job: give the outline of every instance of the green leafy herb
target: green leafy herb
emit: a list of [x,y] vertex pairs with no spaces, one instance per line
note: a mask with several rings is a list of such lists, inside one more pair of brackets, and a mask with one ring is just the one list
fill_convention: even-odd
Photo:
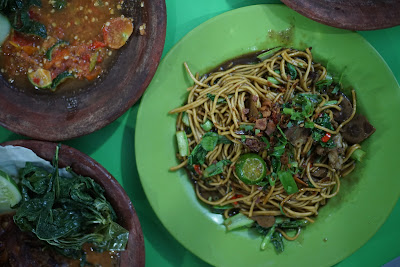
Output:
[[296,79],[297,75],[297,71],[294,65],[293,65],[289,63],[287,63],[287,67],[289,71],[290,76],[292,80]]
[[[322,147],[326,147],[331,148],[335,147],[335,145],[332,138],[330,138],[328,142],[322,142],[321,139],[322,138],[325,136],[326,132],[320,129],[316,128],[314,128],[312,132],[312,137],[314,140],[319,142]],[[330,130],[334,130],[334,129],[331,122],[330,121],[330,116],[326,113],[322,113],[322,115],[315,120],[315,123]]]
[[283,222],[279,223],[279,228],[291,229],[295,229],[300,227],[304,227],[308,225],[309,223],[309,221],[305,220],[284,220]]
[[39,22],[31,19],[29,14],[29,10],[31,6],[37,6],[41,7],[41,0],[0,0],[0,13],[4,14],[8,19],[12,27],[17,31],[23,33],[36,35],[43,38],[47,38],[47,31],[45,26]]
[[333,79],[331,75],[327,74],[324,80],[321,80],[316,83],[316,85],[317,89],[321,89],[325,87],[329,87],[333,82]]
[[320,103],[321,99],[322,98],[318,95],[307,93],[304,93],[296,95],[292,101],[292,105],[290,108],[288,105],[284,106],[282,112],[285,114],[291,115],[290,119],[297,122],[301,122],[308,118],[309,118],[313,115],[315,107]]
[[224,166],[226,166],[232,163],[230,160],[225,160],[227,159],[223,160],[222,160],[209,166],[204,170],[203,175],[204,177],[208,177],[213,176],[219,174],[223,172]]
[[221,136],[220,134],[218,137],[218,144],[231,144],[232,142],[230,139],[223,135]]
[[277,178],[277,176],[275,172],[267,176],[269,184],[272,186],[274,186]]
[[274,150],[271,154],[271,156],[279,158],[284,154],[286,145],[287,145],[287,141],[285,137],[284,138],[280,138],[278,143],[274,146]]
[[71,177],[67,178],[59,175],[58,164],[58,145],[53,162],[53,171],[49,172],[42,168],[34,166],[28,162],[25,167],[20,170],[20,178],[23,198],[18,205],[14,220],[21,230],[33,232],[38,238],[57,248],[59,252],[66,256],[82,256],[82,247],[84,243],[92,243],[99,250],[112,250],[117,251],[125,249],[128,240],[129,232],[116,223],[116,215],[111,205],[104,196],[104,189],[90,178],[78,175],[69,169]]
[[273,77],[268,77],[267,80],[268,81],[273,84],[276,84],[277,85],[281,83],[275,78]]
[[239,126],[239,128],[244,130],[245,131],[250,131],[254,129],[254,124],[243,124]]
[[273,245],[277,254],[282,253],[284,250],[284,245],[282,235],[280,232],[276,231],[272,234],[271,242]]
[[189,156],[188,159],[188,166],[191,166],[195,164],[200,164],[200,165],[204,164],[204,161],[206,156],[208,152],[209,151],[205,150],[201,144],[198,144],[193,150]]
[[278,171],[277,174],[285,190],[288,194],[293,194],[299,191],[296,183],[290,171]]
[[341,89],[341,85],[340,84],[336,84],[333,90],[332,89],[332,94],[334,94],[338,93]]
[[188,166],[191,166],[190,167],[195,164],[199,164],[202,165],[208,152],[209,151],[213,151],[217,144],[230,144],[231,142],[227,137],[218,135],[217,133],[211,132],[207,132],[207,133],[203,135],[203,137],[201,141],[192,151],[188,158]]
[[213,124],[210,120],[206,120],[206,122],[200,125],[204,131],[210,131],[212,129],[213,125]]
[[334,100],[330,100],[332,101],[328,101],[322,106],[334,105],[338,103],[338,101]]
[[282,47],[278,46],[280,47],[276,47],[269,50],[257,56],[257,58],[261,60],[262,61],[263,61],[271,57],[275,54],[280,50],[281,50]]
[[266,145],[265,149],[269,149],[270,147],[270,143],[268,139],[264,136],[262,136],[261,139]]
[[275,157],[277,156],[271,158],[271,166],[272,164],[274,174],[276,174],[277,171],[281,169],[281,164],[280,157]]
[[314,128],[314,122],[310,121],[306,121],[304,124],[304,127],[307,128]]
[[287,139],[287,138],[283,131],[278,124],[277,126],[276,126],[282,136],[286,141]]
[[234,208],[234,206],[229,204],[229,205],[222,206],[216,205],[211,207],[211,212],[214,213],[218,214],[222,214],[226,211],[225,210],[229,209]]
[[[226,104],[227,102],[225,98],[221,97],[219,97],[217,101],[217,104]],[[214,101],[215,97],[215,95],[208,93],[207,92],[207,96],[210,100]],[[233,95],[229,95],[228,98],[231,98],[232,96]]]
[[207,132],[209,133],[204,134],[202,138],[201,143],[200,143],[204,149],[208,151],[212,151],[216,146],[218,142],[219,138],[219,136],[217,133],[211,132]]

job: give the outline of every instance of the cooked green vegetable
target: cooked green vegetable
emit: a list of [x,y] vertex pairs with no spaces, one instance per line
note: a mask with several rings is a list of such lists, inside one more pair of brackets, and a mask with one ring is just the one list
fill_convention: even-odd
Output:
[[277,52],[283,48],[281,47],[276,47],[274,48],[273,48],[257,56],[257,58],[261,60],[262,61],[263,61],[271,57]]
[[278,171],[277,173],[278,177],[282,184],[285,190],[288,194],[293,194],[299,191],[296,183],[291,172],[289,171]]
[[326,102],[323,106],[334,105],[338,103],[338,102],[339,101],[334,100]]
[[283,220],[283,222],[279,223],[279,228],[291,229],[295,229],[300,227],[304,227],[308,225],[309,223],[309,221],[305,220]]
[[62,40],[60,40],[58,41],[47,50],[46,54],[46,58],[50,61],[52,60],[52,54],[55,49],[59,47],[66,46],[64,45],[69,45],[69,42]]
[[239,213],[226,219],[225,220],[223,223],[226,227],[227,231],[229,231],[240,228],[245,227],[250,227],[254,224],[254,220],[253,220],[249,218],[245,215],[241,213]]
[[63,82],[67,79],[70,78],[74,78],[74,74],[69,72],[70,71],[64,71],[55,78],[54,79],[52,82],[51,89],[53,91]]
[[225,210],[233,208],[233,205],[227,205],[223,206],[215,205],[211,207],[211,212],[214,213],[218,214],[222,214],[226,211]]
[[272,237],[275,232],[276,224],[274,224],[269,230],[263,239],[261,243],[260,248],[261,250],[265,250],[267,245],[272,242],[271,241]]
[[213,151],[217,144],[228,144],[232,142],[227,138],[225,136],[221,136],[216,133],[212,132],[207,132],[209,133],[204,134],[202,139],[200,143],[195,147],[191,153],[188,158],[188,166],[191,166],[195,164],[204,164],[204,160],[208,152],[209,151]]
[[57,147],[53,163],[53,170],[50,172],[40,167],[36,167],[27,161],[25,168],[20,169],[19,176],[22,195],[22,200],[17,206],[17,210],[14,216],[14,221],[22,231],[29,231],[33,233],[40,239],[57,248],[59,252],[67,256],[82,255],[82,247],[84,243],[92,243],[99,250],[110,250],[117,251],[124,250],[128,240],[129,232],[116,223],[117,217],[111,205],[104,196],[104,189],[90,178],[81,176],[68,169],[71,177],[60,176],[58,168],[58,157],[59,145]]
[[333,79],[331,75],[329,74],[327,74],[324,80],[321,80],[316,83],[317,90],[318,89],[322,89],[323,87],[327,87],[331,85],[333,83]]
[[282,235],[280,232],[276,231],[272,234],[271,242],[273,245],[277,254],[282,253],[284,250],[284,245]]
[[0,170],[0,213],[4,211],[8,211],[20,201],[22,197],[17,185],[13,179],[6,173]]
[[[314,128],[312,134],[312,136],[314,140],[319,142],[322,147],[325,147],[332,148],[336,146],[333,141],[330,137],[325,143],[324,137],[328,134],[324,131],[320,129]],[[330,117],[327,113],[323,113],[315,120],[315,124],[317,124],[330,130],[334,130],[334,129],[331,122],[330,121]]]
[[204,161],[206,156],[208,152],[209,151],[205,150],[201,144],[198,144],[192,151],[188,158],[188,166],[190,167],[195,164],[200,164],[200,165],[204,164]]
[[360,149],[358,149],[354,151],[350,157],[355,160],[359,162],[362,162],[362,160],[366,154],[366,152]]
[[276,78],[272,77],[268,77],[267,80],[273,84],[277,84],[276,85],[280,84],[280,83]]
[[203,175],[204,177],[208,177],[219,174],[223,172],[224,166],[226,166],[232,163],[230,160],[222,160],[216,163],[212,164],[209,166],[204,170]]
[[[219,97],[217,101],[217,104],[226,104],[227,102],[225,98],[221,97]],[[215,95],[208,93],[207,92],[207,96],[210,100],[214,101],[215,97]],[[233,95],[229,95],[228,98],[231,98],[232,96]]]
[[218,135],[219,134],[211,132],[213,133],[208,133],[204,134],[202,139],[201,144],[204,149],[208,151],[212,151],[216,146],[218,142],[219,138],[218,139]]
[[286,63],[287,67],[289,71],[289,74],[292,80],[296,79],[297,75],[297,71],[294,65],[290,64],[291,63]]
[[239,128],[244,130],[245,131],[250,131],[254,130],[254,126],[256,125],[252,124],[241,124],[239,127]]
[[178,150],[181,157],[183,157],[188,156],[189,152],[189,145],[186,133],[183,131],[180,131],[176,132],[176,137],[178,146]]
[[207,132],[211,130],[213,126],[213,124],[210,120],[206,120],[206,122],[200,125],[204,131],[208,131]]
[[188,115],[185,111],[182,116],[182,121],[185,125],[189,127],[190,125],[190,124]]

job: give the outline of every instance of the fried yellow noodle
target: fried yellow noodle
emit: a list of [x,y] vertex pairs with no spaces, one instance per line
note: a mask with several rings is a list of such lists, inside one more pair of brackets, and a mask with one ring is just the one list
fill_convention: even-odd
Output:
[[[192,177],[198,199],[210,205],[225,206],[231,204],[233,208],[250,217],[259,215],[278,216],[284,215],[289,218],[302,218],[312,222],[311,217],[318,215],[319,208],[326,204],[327,200],[337,195],[340,189],[340,179],[354,169],[355,163],[350,154],[360,148],[359,144],[349,146],[340,136],[341,129],[356,115],[356,92],[351,90],[352,114],[340,124],[333,122],[333,113],[342,109],[340,105],[344,95],[332,100],[327,90],[318,90],[316,85],[327,78],[327,71],[325,67],[313,61],[313,56],[310,50],[300,51],[292,49],[282,49],[260,63],[245,65],[238,65],[226,70],[213,72],[201,77],[192,74],[187,64],[183,64],[195,84],[188,89],[187,103],[183,106],[170,111],[170,114],[178,113],[176,125],[177,131],[186,131],[189,142],[189,154],[201,141],[206,132],[201,126],[208,120],[212,122],[214,132],[229,139],[231,144],[218,144],[213,151],[209,151],[198,173],[192,171]],[[340,164],[330,160],[331,155],[327,153],[315,154],[317,143],[310,134],[303,140],[294,143],[290,149],[301,172],[294,176],[299,189],[296,193],[287,194],[280,180],[276,179],[275,184],[265,186],[245,184],[235,173],[235,164],[241,155],[253,151],[247,140],[256,139],[263,135],[269,138],[272,150],[273,138],[265,133],[265,125],[260,127],[255,135],[243,130],[243,125],[253,125],[257,129],[255,119],[250,117],[249,104],[252,100],[260,113],[262,118],[270,121],[276,107],[292,101],[296,95],[304,93],[318,95],[320,99],[308,121],[314,124],[314,129],[319,129],[331,135],[336,147],[341,149],[338,160]],[[223,172],[206,179],[199,174],[212,164],[222,160],[230,160],[233,164],[225,166]],[[314,122],[322,112],[329,115],[334,129],[329,129]],[[268,173],[272,173],[271,156],[267,149],[261,149],[257,152],[267,163]],[[182,163],[170,169],[173,171],[187,166],[188,158],[178,156]],[[290,75],[287,68],[288,62],[294,67],[297,73],[295,80]],[[181,120],[185,113],[188,115],[189,127]],[[314,177],[314,173],[324,173],[323,177]],[[289,115],[280,114],[281,121]],[[228,217],[230,211],[226,210],[223,216]],[[299,127],[305,127],[303,122]],[[279,123],[275,120],[275,127]]]

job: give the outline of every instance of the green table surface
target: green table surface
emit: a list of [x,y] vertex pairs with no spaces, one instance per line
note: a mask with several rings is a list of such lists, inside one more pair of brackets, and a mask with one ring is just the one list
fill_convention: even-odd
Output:
[[[141,185],[137,170],[136,161],[135,149],[134,148],[137,113],[140,102],[139,101],[118,119],[109,125],[89,135],[63,142],[89,155],[101,164],[120,182],[127,192],[135,207],[143,230],[146,250],[146,266],[209,266],[206,262],[196,256],[180,244],[174,238],[162,224],[151,207]],[[167,10],[167,32],[163,56],[186,34],[194,28],[209,19],[224,12],[252,4],[273,3],[281,3],[275,0],[166,0]],[[381,266],[400,255],[400,233],[398,226],[400,222],[400,203],[399,201],[385,223],[369,241],[352,255],[336,265],[340,267],[349,266]],[[400,44],[400,26],[392,28],[360,33],[380,54],[388,64],[398,81],[400,81],[400,54],[398,45]],[[5,141],[25,138],[0,127],[0,141]],[[149,149],[157,150],[151,146],[151,140],[142,140],[149,142]],[[384,179],[384,177],[377,177],[377,179]]]

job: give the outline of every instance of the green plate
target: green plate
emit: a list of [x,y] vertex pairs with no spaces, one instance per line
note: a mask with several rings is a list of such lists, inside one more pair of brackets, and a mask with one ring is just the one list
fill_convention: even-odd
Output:
[[[216,17],[199,26],[188,34],[169,52],[160,65],[154,79],[144,95],[138,114],[135,140],[138,170],[144,190],[154,210],[162,222],[175,238],[196,255],[213,265],[222,266],[240,266],[250,264],[254,266],[330,266],[350,255],[370,239],[387,218],[399,197],[400,180],[398,176],[398,152],[400,148],[398,140],[399,124],[395,123],[400,112],[400,88],[390,70],[374,48],[358,34],[322,25],[305,18],[284,6],[278,5],[256,5],[234,10]],[[353,86],[358,94],[359,111],[365,115],[378,131],[362,145],[368,154],[365,161],[349,176],[343,179],[339,195],[331,200],[321,209],[315,224],[308,226],[297,241],[285,243],[285,253],[276,255],[273,249],[261,252],[259,248],[262,237],[247,229],[226,234],[221,215],[213,214],[197,200],[192,185],[184,171],[169,172],[168,168],[177,164],[176,158],[175,125],[176,116],[168,115],[168,111],[183,104],[186,97],[186,88],[192,84],[183,66],[183,62],[187,62],[193,72],[203,73],[230,58],[253,51],[272,47],[283,43],[301,49],[311,46],[316,60],[328,65],[328,70],[337,74],[343,73],[344,86]]]

